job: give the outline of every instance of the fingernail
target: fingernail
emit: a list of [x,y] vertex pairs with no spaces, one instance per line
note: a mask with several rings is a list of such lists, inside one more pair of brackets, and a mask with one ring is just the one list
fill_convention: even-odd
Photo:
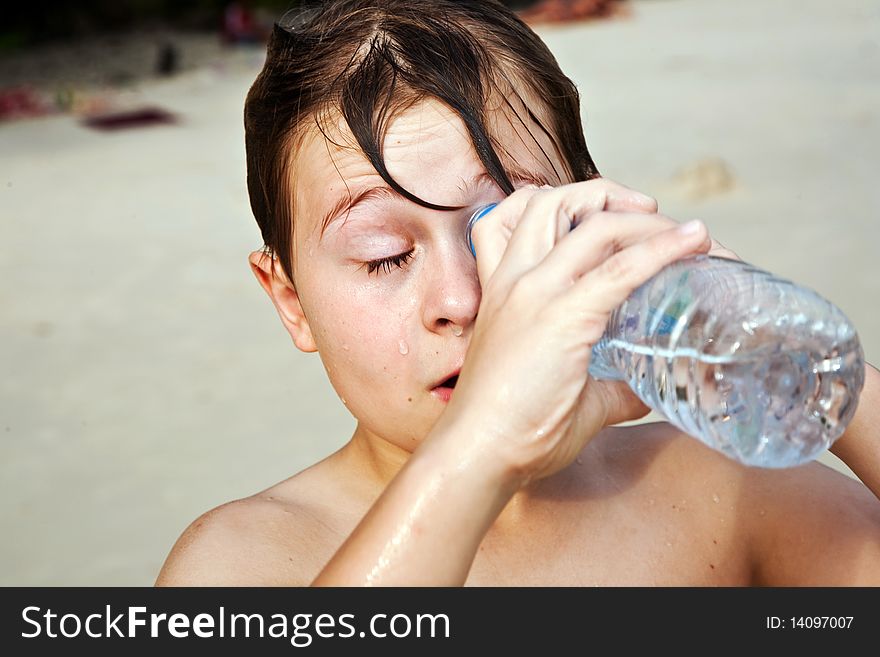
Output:
[[700,231],[702,225],[702,221],[698,220],[692,220],[678,227],[679,233],[683,235],[692,235]]

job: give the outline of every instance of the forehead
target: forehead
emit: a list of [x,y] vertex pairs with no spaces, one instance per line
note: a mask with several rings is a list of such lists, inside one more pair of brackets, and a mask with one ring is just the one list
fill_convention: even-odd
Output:
[[[423,200],[440,205],[460,205],[462,188],[470,180],[485,172],[462,119],[440,100],[428,98],[402,109],[389,121],[381,146],[383,159],[389,174],[403,187]],[[319,229],[322,216],[344,195],[355,195],[362,189],[386,185],[361,149],[344,119],[337,113],[329,113],[319,124],[317,119],[301,137],[292,152],[292,185],[296,233],[305,237]],[[564,182],[560,178],[566,170],[552,141],[530,117],[529,110],[538,113],[532,105],[527,109],[517,96],[513,98],[497,98],[486,110],[487,131],[506,170],[533,172],[550,181]]]

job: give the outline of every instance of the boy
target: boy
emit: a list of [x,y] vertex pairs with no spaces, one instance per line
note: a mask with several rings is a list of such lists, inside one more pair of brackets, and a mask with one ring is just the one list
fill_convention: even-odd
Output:
[[[610,311],[663,266],[686,255],[720,251],[698,221],[681,226],[658,213],[653,199],[600,178],[583,139],[578,94],[541,41],[515,16],[495,1],[410,3],[394,0],[338,0],[308,6],[273,34],[265,67],[249,93],[245,111],[249,193],[266,248],[250,255],[250,265],[299,350],[318,352],[334,387],[358,423],[353,437],[339,452],[259,494],[213,509],[194,522],[178,540],[157,580],[159,585],[460,585],[764,585],[880,583],[880,465],[876,423],[878,372],[869,366],[858,414],[834,449],[866,485],[816,463],[779,472],[739,466],[665,423],[613,427],[647,412],[626,386],[587,377],[591,347],[600,338]],[[465,225],[475,207],[500,202],[474,229],[475,260],[466,244]]]

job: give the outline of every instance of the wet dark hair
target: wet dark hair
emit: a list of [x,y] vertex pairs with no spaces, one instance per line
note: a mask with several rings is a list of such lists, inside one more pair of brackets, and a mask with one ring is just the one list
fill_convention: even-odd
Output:
[[[576,182],[599,176],[583,137],[578,92],[573,82],[562,73],[553,55],[539,37],[511,11],[495,0],[413,2],[409,0],[328,0],[307,2],[276,24],[269,43],[265,65],[248,92],[244,112],[248,191],[252,210],[264,239],[264,254],[276,254],[287,277],[293,283],[292,250],[294,215],[290,165],[296,144],[314,124],[329,140],[323,121],[331,116],[342,116],[361,150],[385,182],[401,196],[424,207],[441,210],[457,209],[420,199],[398,184],[386,170],[381,147],[386,129],[396,115],[425,98],[439,99],[462,119],[485,171],[507,195],[515,189],[498,153],[503,148],[486,129],[489,99],[500,98],[500,108],[526,129],[562,183],[565,175]],[[568,171],[559,173],[528,127],[527,119],[549,138]],[[540,104],[533,112],[517,87]]]

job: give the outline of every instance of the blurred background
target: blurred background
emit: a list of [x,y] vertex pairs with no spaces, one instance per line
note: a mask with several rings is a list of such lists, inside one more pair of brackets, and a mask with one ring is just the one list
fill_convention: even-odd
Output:
[[[0,28],[0,477],[4,489],[0,506],[0,585],[151,585],[171,545],[190,521],[212,506],[262,490],[339,448],[355,425],[327,381],[317,356],[298,353],[247,266],[247,254],[262,244],[246,195],[242,118],[243,98],[263,62],[266,31],[293,2],[140,2],[14,3]],[[603,175],[656,196],[662,211],[680,220],[702,218],[716,238],[752,263],[813,288],[843,308],[859,330],[868,361],[880,362],[880,273],[877,183],[880,159],[880,7],[876,0],[543,0],[510,2],[537,29],[581,92],[587,142]],[[847,471],[829,454],[821,460]]]

